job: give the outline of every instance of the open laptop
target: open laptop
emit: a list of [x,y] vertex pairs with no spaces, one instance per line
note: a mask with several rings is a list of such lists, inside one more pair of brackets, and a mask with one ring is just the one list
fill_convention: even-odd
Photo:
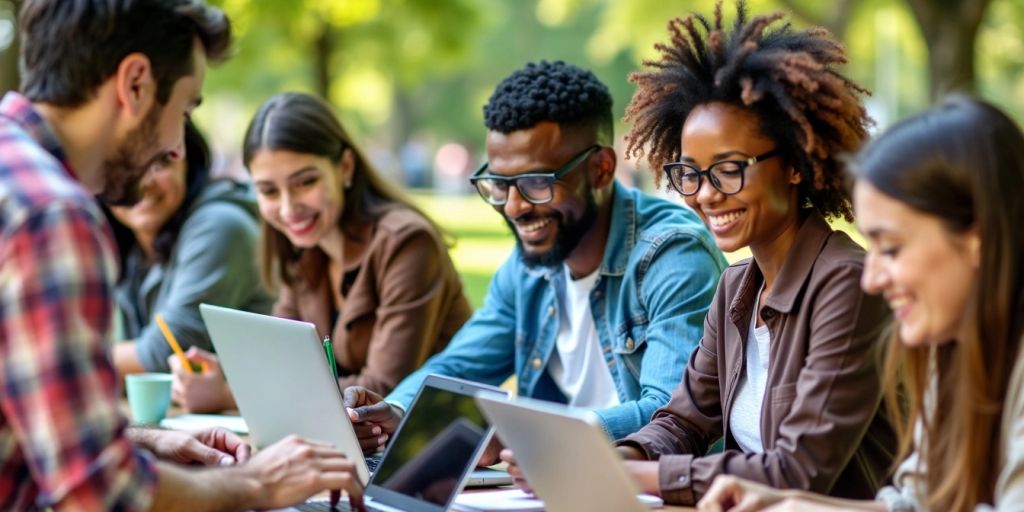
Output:
[[[639,490],[610,443],[597,418],[592,412],[569,408],[558,404],[520,397],[512,401],[489,394],[480,394],[475,400],[495,428],[499,439],[515,453],[517,461],[538,498],[542,499],[544,510],[551,512],[583,512],[601,510],[645,512],[650,508],[662,506],[662,500],[656,496],[638,495]],[[530,507],[519,508],[475,506],[487,499],[470,499],[464,504],[461,498],[456,504],[457,510],[535,510]],[[483,493],[465,497],[484,498]]]
[[330,369],[314,324],[252,313],[200,303],[200,311],[220,360],[220,364],[250,433],[250,442],[263,448],[291,434],[331,443],[356,464],[358,476],[363,483],[369,481],[370,472],[344,405],[342,395]]
[[[423,383],[412,405],[403,418],[377,469],[365,490],[366,507],[372,510],[422,512],[441,512],[447,510],[464,487],[480,456],[487,446],[493,431],[474,401],[474,395],[484,392],[504,398],[508,394],[499,388],[431,374]],[[310,511],[324,511],[331,510],[324,500],[306,502],[289,510]],[[349,510],[347,501],[343,501],[336,510]]]

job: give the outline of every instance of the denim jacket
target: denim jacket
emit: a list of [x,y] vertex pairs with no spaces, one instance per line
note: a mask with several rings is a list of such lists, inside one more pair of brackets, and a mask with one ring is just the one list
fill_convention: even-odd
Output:
[[[590,295],[591,312],[603,353],[616,387],[620,404],[596,411],[607,434],[614,440],[636,431],[648,422],[654,411],[666,403],[680,380],[690,354],[701,339],[704,320],[726,262],[703,224],[690,209],[653,197],[615,182],[609,234],[597,281]],[[565,403],[566,399],[546,369],[555,347],[558,330],[558,291],[564,274],[559,267],[527,267],[517,248],[492,278],[485,301],[445,349],[400,383],[386,400],[407,409],[426,375],[436,373],[499,386],[512,374],[517,376],[518,395]]]

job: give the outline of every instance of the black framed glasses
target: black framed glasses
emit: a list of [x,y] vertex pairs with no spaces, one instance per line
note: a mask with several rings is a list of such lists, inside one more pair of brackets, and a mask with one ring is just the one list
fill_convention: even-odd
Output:
[[595,144],[585,149],[576,155],[563,166],[552,172],[530,172],[514,176],[502,176],[487,173],[488,169],[488,163],[484,163],[469,179],[483,199],[492,206],[501,206],[507,203],[510,185],[515,186],[523,198],[533,204],[542,204],[550,202],[553,197],[553,187],[555,182],[574,169],[601,146]]
[[776,148],[760,155],[740,160],[725,160],[713,163],[705,170],[689,163],[677,162],[665,164],[663,169],[674,189],[684,196],[692,196],[698,192],[702,183],[702,178],[706,175],[713,187],[725,195],[731,195],[739,192],[743,189],[746,168],[764,160],[779,155],[780,151]]

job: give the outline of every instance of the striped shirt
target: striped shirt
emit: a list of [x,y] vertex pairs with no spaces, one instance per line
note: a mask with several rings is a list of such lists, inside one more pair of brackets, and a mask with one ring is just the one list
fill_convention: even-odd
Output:
[[0,102],[0,510],[50,508],[81,510],[144,510],[150,506],[157,479],[152,456],[133,445],[125,435],[127,421],[119,407],[120,384],[111,363],[108,346],[112,319],[113,295],[117,270],[112,235],[95,200],[77,181],[55,135],[28,99],[10,92]]

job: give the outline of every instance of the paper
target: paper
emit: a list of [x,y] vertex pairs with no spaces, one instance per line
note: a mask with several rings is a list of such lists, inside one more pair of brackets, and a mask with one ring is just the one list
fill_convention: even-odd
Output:
[[160,423],[160,427],[177,430],[186,430],[191,431],[215,427],[222,427],[242,435],[248,435],[249,431],[244,419],[239,416],[234,416],[203,414],[186,414],[163,419]]
[[525,512],[544,511],[543,501],[519,489],[494,491],[461,493],[455,500],[454,505],[455,510],[474,511],[499,511],[506,512],[510,511]]
[[[468,512],[540,512],[544,510],[543,501],[518,489],[485,492],[464,492],[457,497],[453,505],[453,509]],[[638,494],[637,499],[643,505],[649,508],[659,508],[663,506],[663,501],[660,497],[644,494]]]

